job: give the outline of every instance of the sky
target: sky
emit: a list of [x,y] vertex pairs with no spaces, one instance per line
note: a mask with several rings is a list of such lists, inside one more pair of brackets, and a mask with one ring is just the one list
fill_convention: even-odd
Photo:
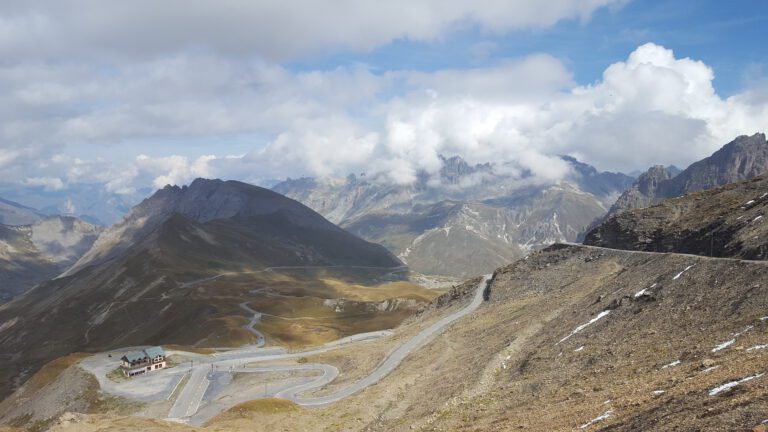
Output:
[[198,177],[215,177],[264,184],[289,177],[334,176],[363,172],[387,182],[409,184],[419,171],[436,172],[440,165],[438,155],[459,155],[471,162],[506,162],[546,181],[559,181],[568,169],[557,157],[567,153],[602,170],[633,172],[658,164],[683,166],[708,155],[737,136],[768,130],[768,1],[569,0],[535,0],[333,0],[329,1],[187,0],[108,2],[97,0],[3,0],[0,11],[0,190],[64,192],[88,184],[119,197],[170,184],[183,185]]

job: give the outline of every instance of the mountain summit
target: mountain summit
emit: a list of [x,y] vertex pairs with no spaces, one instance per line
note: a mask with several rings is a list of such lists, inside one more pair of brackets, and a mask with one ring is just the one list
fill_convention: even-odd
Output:
[[[386,266],[400,265],[398,261],[381,247],[361,240],[334,225],[312,210],[293,200],[267,189],[236,181],[211,180],[198,178],[188,186],[166,186],[131,210],[123,219],[106,230],[98,239],[91,250],[80,259],[67,274],[71,275],[86,266],[96,264],[115,257],[161,226],[169,224],[172,216],[177,215],[174,221],[183,225],[209,224],[204,228],[192,229],[202,238],[215,242],[215,234],[208,229],[242,231],[244,236],[260,240],[252,245],[256,254],[257,245],[272,248],[296,249],[295,253],[285,251],[292,264],[360,264]],[[269,253],[258,252],[259,257],[267,264],[287,265],[286,261],[272,262]]]

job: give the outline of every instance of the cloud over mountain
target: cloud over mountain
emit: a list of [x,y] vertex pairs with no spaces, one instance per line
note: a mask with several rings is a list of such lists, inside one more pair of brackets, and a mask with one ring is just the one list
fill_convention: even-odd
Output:
[[289,4],[231,1],[224,5],[205,2],[130,2],[116,6],[82,0],[57,2],[6,2],[0,9],[0,114],[0,162],[5,184],[63,190],[76,183],[98,183],[111,193],[133,193],[140,188],[184,183],[198,176],[224,177],[256,182],[283,177],[340,175],[364,171],[400,184],[414,181],[417,172],[439,170],[438,155],[461,155],[470,162],[505,161],[511,170],[555,182],[567,168],[556,155],[571,154],[602,169],[633,171],[661,162],[683,166],[706,155],[734,136],[762,131],[768,123],[768,92],[759,76],[734,95],[722,98],[713,88],[714,70],[701,60],[677,57],[671,49],[650,42],[638,47],[623,60],[606,65],[601,78],[588,84],[577,82],[572,60],[541,52],[522,56],[486,58],[493,45],[480,44],[485,61],[477,66],[442,66],[430,69],[382,68],[354,62],[333,62],[334,66],[305,68],[298,60],[337,53],[368,51],[400,41],[430,44],[470,27],[489,34],[550,27],[565,19],[586,23],[598,9],[620,7],[624,1],[551,1],[545,12],[532,1],[426,2],[406,7],[395,2],[354,2],[345,5]]

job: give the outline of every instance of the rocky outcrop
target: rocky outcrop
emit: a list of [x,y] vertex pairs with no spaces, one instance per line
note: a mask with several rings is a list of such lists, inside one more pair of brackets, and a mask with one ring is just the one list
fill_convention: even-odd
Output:
[[719,186],[752,178],[768,171],[768,144],[765,133],[757,133],[751,136],[740,136],[716,152],[711,156],[691,165],[672,180],[661,183],[661,192],[664,197],[680,196],[686,193],[704,190]]
[[[631,187],[621,195],[610,211],[613,212],[620,212],[627,209],[639,208],[643,208],[652,204],[656,201],[658,192],[661,184],[673,178],[675,174],[667,168],[661,165],[656,165],[640,175]],[[613,215],[609,213],[609,217]]]
[[760,176],[749,180],[691,194],[678,198],[669,199],[648,208],[630,210],[614,216],[587,234],[584,244],[627,250],[674,252],[720,257],[732,257],[763,260],[768,257],[768,176]]

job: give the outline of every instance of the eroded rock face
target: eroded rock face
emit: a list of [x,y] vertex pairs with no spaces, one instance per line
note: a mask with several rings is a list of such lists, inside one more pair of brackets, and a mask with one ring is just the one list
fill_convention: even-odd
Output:
[[765,219],[768,208],[768,176],[764,175],[748,180],[664,201],[648,208],[631,210],[614,216],[587,234],[585,244],[626,250],[674,252],[720,257],[734,257],[752,259],[766,259],[768,255],[768,226]]
[[73,264],[90,249],[103,228],[71,216],[49,216],[31,226],[31,240],[38,250],[49,260],[65,268]]

